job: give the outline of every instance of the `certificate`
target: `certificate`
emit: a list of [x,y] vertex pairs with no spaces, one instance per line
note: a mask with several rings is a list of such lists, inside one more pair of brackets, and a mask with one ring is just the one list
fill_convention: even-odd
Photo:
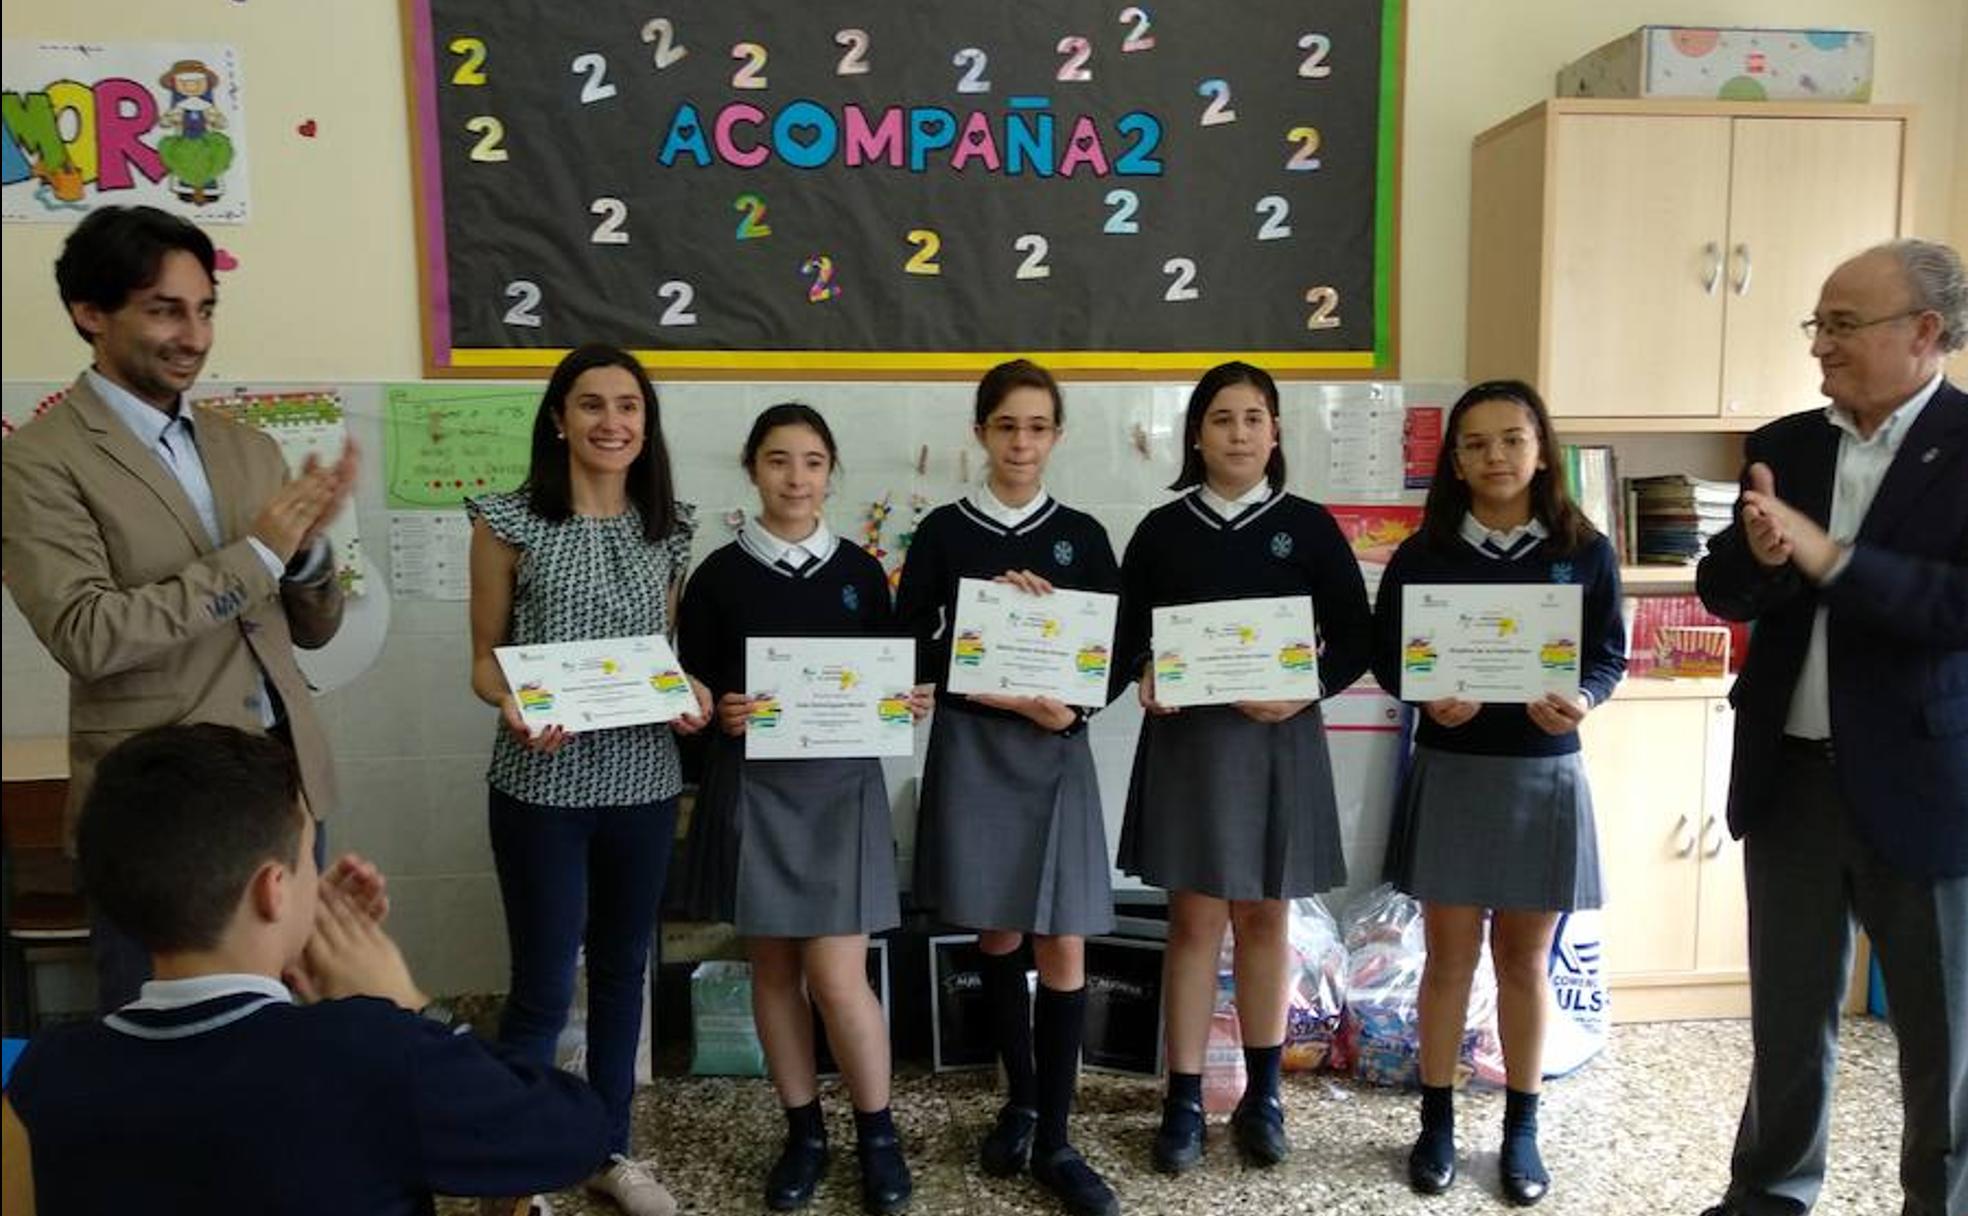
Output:
[[952,692],[1052,697],[1069,705],[1098,707],[1106,705],[1118,596],[1060,589],[1048,595],[1032,595],[1008,584],[964,577],[959,583],[947,688]]
[[1576,693],[1579,687],[1582,590],[1578,585],[1515,584],[1405,585],[1402,604],[1401,700],[1421,702],[1447,697],[1498,703],[1521,703],[1538,700],[1548,693]]
[[1308,595],[1209,602],[1151,610],[1156,701],[1167,707],[1225,704],[1243,701],[1316,700],[1320,693],[1312,602]]
[[495,656],[517,701],[522,720],[534,730],[556,725],[574,732],[664,722],[698,710],[698,702],[667,640],[657,635],[495,648]]
[[871,638],[750,638],[746,644],[746,687],[755,702],[747,725],[745,754],[748,759],[785,759],[907,756],[913,753],[914,731],[909,699],[915,678],[915,642],[911,639]]

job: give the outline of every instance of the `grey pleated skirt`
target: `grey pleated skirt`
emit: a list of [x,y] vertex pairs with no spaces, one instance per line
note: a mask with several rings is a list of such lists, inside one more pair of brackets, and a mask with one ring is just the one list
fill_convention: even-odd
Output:
[[1593,808],[1582,758],[1578,753],[1537,757],[1474,755],[1417,746],[1390,841],[1387,877],[1404,891],[1425,902],[1514,910],[1571,911],[1601,907],[1603,893]]
[[1332,768],[1319,707],[1314,705],[1280,724],[1259,724],[1229,706],[1191,707],[1169,716],[1147,715],[1137,745],[1119,851],[1121,869],[1157,887],[1237,900],[1297,898],[1344,886],[1347,872],[1341,844]]
[[1085,732],[1066,739],[1023,721],[939,707],[928,746],[918,820],[915,859],[915,897],[951,923],[972,928],[1010,930],[1048,935],[1097,935],[1112,930],[1113,911],[1103,811],[1091,751]]
[[745,760],[742,740],[721,736],[712,742],[692,821],[683,874],[681,902],[690,918],[731,922],[742,935],[797,938],[879,932],[899,924],[894,837],[882,766],[876,759]]

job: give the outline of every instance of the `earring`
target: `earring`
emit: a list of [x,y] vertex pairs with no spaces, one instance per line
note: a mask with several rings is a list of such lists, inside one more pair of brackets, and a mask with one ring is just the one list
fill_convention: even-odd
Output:
[[556,439],[559,440],[564,441],[565,438],[564,431],[556,430],[555,435]]

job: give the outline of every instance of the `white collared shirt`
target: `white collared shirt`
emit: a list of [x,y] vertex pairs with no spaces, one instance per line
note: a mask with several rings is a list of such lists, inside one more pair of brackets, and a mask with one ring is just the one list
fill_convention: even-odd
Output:
[[179,1008],[233,995],[253,994],[290,1004],[294,999],[288,988],[278,980],[268,976],[246,973],[220,973],[169,980],[150,979],[142,985],[138,999],[123,1008],[159,1010]]
[[1503,560],[1511,559],[1532,547],[1526,540],[1542,540],[1549,537],[1549,529],[1534,516],[1525,523],[1504,531],[1494,530],[1485,525],[1471,512],[1466,512],[1458,533],[1466,542],[1487,556]]
[[980,513],[1009,530],[1015,529],[1046,506],[1051,499],[1042,486],[1030,501],[1019,507],[1008,506],[1001,502],[990,489],[987,481],[979,486],[969,497],[970,504]]
[[[1845,551],[1824,581],[1828,583],[1841,574],[1866,515],[1906,435],[1939,388],[1944,378],[1938,370],[1931,380],[1891,414],[1866,438],[1848,414],[1834,406],[1826,406],[1826,419],[1841,431],[1827,532]],[[1784,733],[1809,740],[1830,738],[1827,644],[1827,607],[1817,608],[1807,652],[1792,694]]]
[[817,520],[814,532],[799,541],[788,541],[772,533],[758,517],[747,518],[745,526],[746,535],[755,550],[770,564],[782,563],[796,571],[804,568],[812,561],[823,560],[832,554],[836,540],[823,519]]
[[1233,500],[1225,498],[1218,494],[1205,482],[1198,486],[1198,500],[1224,521],[1231,520],[1247,508],[1264,503],[1273,495],[1268,477],[1264,477],[1248,490]]

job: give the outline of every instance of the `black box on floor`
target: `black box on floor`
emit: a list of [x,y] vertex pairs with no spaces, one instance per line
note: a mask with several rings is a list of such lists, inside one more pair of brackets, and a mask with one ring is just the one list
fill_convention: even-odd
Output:
[[996,1059],[982,981],[982,956],[975,934],[936,935],[927,939],[930,992],[933,1069],[938,1072],[991,1067]]
[[1163,1061],[1162,970],[1165,942],[1098,936],[1086,941],[1087,1005],[1083,1064],[1089,1069],[1152,1077],[1161,1074]]

